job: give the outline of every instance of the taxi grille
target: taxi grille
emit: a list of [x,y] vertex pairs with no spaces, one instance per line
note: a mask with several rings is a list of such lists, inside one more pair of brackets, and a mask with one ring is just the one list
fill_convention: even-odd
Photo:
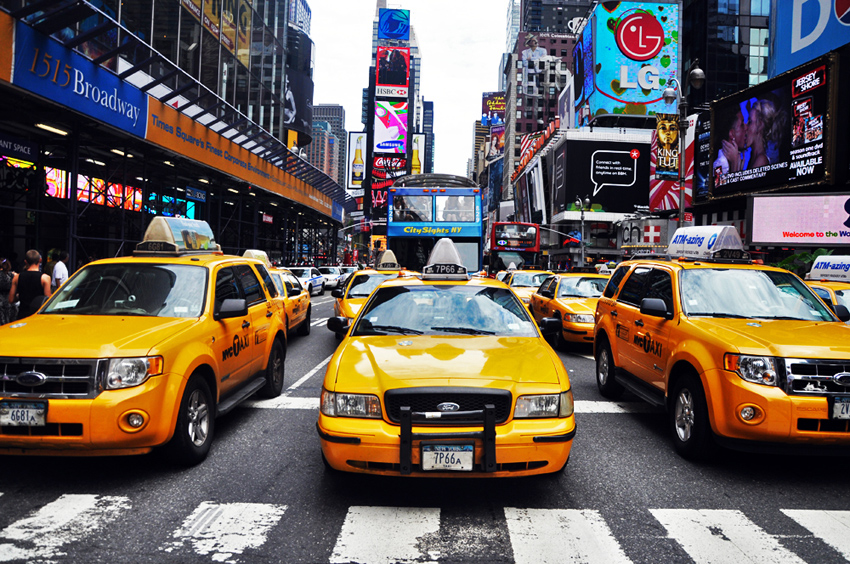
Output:
[[449,422],[437,420],[426,422],[417,421],[417,425],[478,424],[483,423],[483,412],[485,405],[490,404],[495,405],[495,422],[498,424],[506,422],[511,414],[512,394],[506,390],[496,390],[477,388],[467,388],[453,387],[441,388],[434,388],[411,388],[390,390],[385,393],[385,404],[388,416],[391,422],[399,424],[401,419],[400,412],[402,406],[409,406],[413,412],[440,412],[437,406],[443,403],[453,403],[459,405],[456,411],[463,412],[477,411],[482,414],[465,420],[453,419]]
[[[83,399],[96,397],[100,390],[97,384],[99,374],[105,370],[106,362],[95,359],[44,359],[0,357],[0,396],[7,397],[36,398],[70,398]],[[33,386],[18,382],[18,375],[28,372],[34,372],[44,376],[43,383]]]
[[850,394],[850,386],[842,386],[832,378],[838,373],[850,373],[850,360],[828,360],[788,358],[784,359],[786,368],[786,391],[789,395],[810,396],[826,396],[838,394]]

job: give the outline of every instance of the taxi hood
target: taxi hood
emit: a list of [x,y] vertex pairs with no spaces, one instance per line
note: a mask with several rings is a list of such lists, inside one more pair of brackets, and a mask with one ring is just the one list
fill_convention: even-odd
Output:
[[197,323],[197,318],[171,318],[128,316],[103,316],[44,314],[38,314],[0,327],[0,356],[42,357],[53,358],[102,358],[118,356],[144,356],[155,346],[167,338]]
[[724,343],[729,343],[730,352],[737,348],[740,353],[797,358],[847,358],[850,354],[850,327],[840,322],[752,319],[706,318],[691,317],[691,321],[695,327],[709,334]]
[[598,298],[558,298],[556,301],[564,308],[576,314],[589,314],[593,315],[595,314]]
[[411,386],[467,385],[488,386],[505,387],[515,383],[536,383],[559,384],[558,374],[547,346],[542,339],[534,337],[462,336],[416,336],[395,335],[348,340],[342,344],[344,348],[340,353],[337,383],[344,381],[345,390],[383,390]]

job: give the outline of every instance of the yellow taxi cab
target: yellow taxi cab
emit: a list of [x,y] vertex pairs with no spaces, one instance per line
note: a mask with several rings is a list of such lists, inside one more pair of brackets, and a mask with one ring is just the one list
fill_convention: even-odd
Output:
[[301,336],[309,336],[311,329],[311,298],[310,294],[293,273],[285,268],[277,268],[271,267],[269,271],[283,303],[282,310],[288,334],[294,331]]
[[206,222],[176,218],[155,217],[132,256],[94,261],[78,271],[31,317],[0,327],[0,455],[136,455],[164,445],[176,461],[192,465],[206,458],[214,437],[215,419],[257,392],[266,397],[278,396],[283,388],[287,332],[271,301],[278,295],[269,273],[261,261],[222,254]]
[[389,279],[376,288],[353,323],[343,316],[329,319],[329,328],[346,336],[329,363],[324,380],[317,426],[323,459],[330,468],[349,472],[413,476],[521,476],[557,472],[566,466],[576,429],[570,380],[560,358],[545,341],[540,331],[555,332],[560,322],[547,318],[539,328],[513,292],[496,280],[469,277],[451,240],[439,239],[421,276]]
[[824,449],[831,454],[850,448],[850,327],[840,322],[850,319],[850,311],[837,304],[835,314],[796,275],[779,268],[752,264],[735,229],[728,226],[682,228],[676,231],[665,256],[637,258],[619,264],[598,301],[595,317],[595,349],[597,385],[602,396],[615,399],[626,389],[650,403],[667,409],[673,446],[685,459],[706,457],[714,444],[745,450],[816,451]]
[[[330,293],[334,299],[334,316],[347,318],[351,321],[355,318],[373,290],[385,280],[406,276],[416,276],[415,272],[406,270],[398,264],[394,252],[389,250],[382,254],[380,263],[376,265],[376,269],[369,269],[359,270],[351,274],[342,288],[336,288]],[[342,335],[336,333],[337,338],[341,339]]]
[[822,256],[816,259],[806,278],[807,285],[832,308],[837,304],[850,308],[850,256]]
[[515,270],[510,272],[502,281],[513,289],[524,304],[530,309],[531,296],[539,287],[545,279],[554,274],[553,272],[541,270]]
[[536,292],[531,295],[530,309],[535,320],[539,321],[547,317],[554,317],[562,321],[562,330],[555,334],[555,348],[564,348],[568,342],[575,343],[593,343],[594,316],[597,300],[602,294],[609,277],[608,275],[570,273],[553,275],[544,280]]

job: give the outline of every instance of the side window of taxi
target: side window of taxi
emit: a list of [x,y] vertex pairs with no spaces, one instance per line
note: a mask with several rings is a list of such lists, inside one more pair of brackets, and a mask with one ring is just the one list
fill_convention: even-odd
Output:
[[215,291],[215,308],[218,309],[225,299],[240,299],[241,297],[233,269],[229,267],[219,270],[216,276]]
[[610,278],[602,295],[607,298],[613,298],[617,291],[624,277],[629,270],[629,266],[620,266],[615,271]]
[[277,297],[278,293],[277,289],[268,271],[263,265],[257,264],[255,267],[259,273],[265,287],[271,298]]
[[286,290],[287,296],[291,297],[301,293],[302,289],[300,282],[297,278],[292,275],[287,273],[282,276]]
[[538,294],[546,296],[553,296],[556,283],[557,282],[556,277],[550,276],[541,284],[537,291]]
[[674,311],[672,280],[671,274],[666,271],[658,269],[653,269],[650,275],[644,298],[655,298],[663,300],[669,313]]
[[248,307],[265,300],[265,296],[261,287],[259,280],[249,265],[238,265],[235,267],[237,278],[243,290]]
[[814,287],[810,288],[828,305],[831,307],[833,306],[831,296],[828,291],[822,288]]
[[643,292],[644,287],[652,269],[644,267],[636,267],[631,274],[626,280],[618,296],[617,301],[621,303],[625,303],[639,307]]

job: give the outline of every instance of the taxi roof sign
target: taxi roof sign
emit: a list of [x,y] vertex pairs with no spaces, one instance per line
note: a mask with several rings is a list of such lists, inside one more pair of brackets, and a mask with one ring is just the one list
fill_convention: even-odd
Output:
[[243,254],[244,258],[249,258],[259,260],[268,268],[272,268],[271,262],[266,252],[261,250],[253,249],[247,249]]
[[666,253],[672,257],[684,257],[690,259],[738,260],[749,261],[749,254],[743,249],[743,245],[737,230],[731,226],[693,226],[676,229]]
[[383,252],[380,258],[380,262],[376,266],[375,270],[399,270],[402,268],[398,263],[394,253],[391,249]]
[[210,226],[204,221],[183,218],[158,216],[153,218],[148,226],[142,241],[137,244],[134,254],[139,256],[154,255],[210,254],[222,254],[220,246],[216,243]]
[[430,254],[427,265],[422,268],[422,280],[469,280],[467,269],[463,266],[461,258],[456,246],[449,238],[442,238],[437,241]]
[[814,263],[807,277],[808,280],[823,280],[847,282],[850,283],[850,256],[834,256],[824,255],[815,259]]

